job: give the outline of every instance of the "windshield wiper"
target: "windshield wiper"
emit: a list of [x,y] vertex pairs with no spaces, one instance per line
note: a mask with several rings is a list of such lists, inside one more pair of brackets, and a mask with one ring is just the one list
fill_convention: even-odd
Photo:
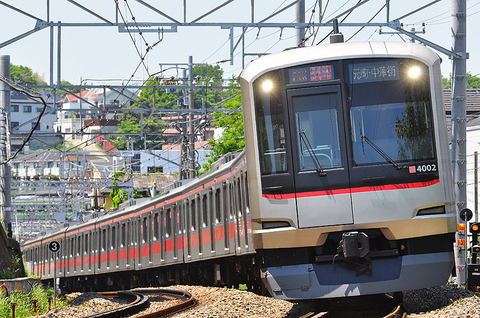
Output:
[[394,169],[400,170],[404,168],[406,166],[401,166],[386,153],[371,140],[366,136],[362,134],[361,136],[362,142],[363,140],[368,144],[379,154],[389,163],[393,165],[396,168]]
[[310,156],[316,168],[317,173],[322,177],[327,175],[324,171],[316,155],[315,154],[309,141],[304,130],[299,131],[300,139],[301,139],[305,145]]

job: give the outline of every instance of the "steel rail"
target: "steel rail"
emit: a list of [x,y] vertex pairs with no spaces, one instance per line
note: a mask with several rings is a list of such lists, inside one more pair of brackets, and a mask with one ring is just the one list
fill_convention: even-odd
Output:
[[148,296],[137,292],[125,291],[119,291],[117,292],[99,292],[99,294],[108,297],[112,297],[117,295],[122,296],[126,298],[134,299],[134,301],[127,305],[86,317],[87,318],[113,318],[126,317],[130,315],[134,314],[142,310],[147,306],[149,298]]
[[168,289],[135,289],[135,291],[143,294],[154,293],[158,294],[158,293],[172,296],[185,299],[183,302],[154,312],[139,316],[136,318],[154,318],[165,317],[170,315],[174,313],[177,313],[196,306],[198,301],[189,293],[185,291]]

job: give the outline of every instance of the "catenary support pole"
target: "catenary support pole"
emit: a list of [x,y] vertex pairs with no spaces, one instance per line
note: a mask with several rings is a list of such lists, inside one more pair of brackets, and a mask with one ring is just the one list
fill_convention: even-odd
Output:
[[[0,214],[4,220],[4,228],[8,231],[10,236],[12,235],[11,228],[12,218],[10,184],[11,184],[10,167],[7,161],[10,155],[9,136],[8,138],[9,130],[8,130],[10,119],[9,121],[10,107],[10,89],[4,82],[0,82],[0,188],[0,193]],[[9,81],[10,79],[10,55],[0,55],[0,78]]]
[[[451,114],[452,136],[452,165],[456,207],[459,225],[462,221],[459,217],[459,212],[466,207],[466,103],[466,60],[467,56],[466,49],[466,0],[452,0],[452,46],[453,52],[459,54],[460,58],[453,58],[452,67],[452,109]],[[466,266],[465,257],[466,253],[465,246],[457,246],[456,251],[456,278],[458,286],[466,284]],[[466,239],[466,235],[462,235],[457,232],[457,243],[459,239]]]
[[[296,5],[296,23],[305,23],[305,1],[303,0],[299,1]],[[305,29],[302,27],[297,27],[296,30],[296,45],[300,46],[304,46]]]

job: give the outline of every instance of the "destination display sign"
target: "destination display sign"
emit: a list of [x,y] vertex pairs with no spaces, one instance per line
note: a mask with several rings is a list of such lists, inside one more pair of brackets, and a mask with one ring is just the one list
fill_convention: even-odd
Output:
[[322,66],[301,67],[289,69],[289,83],[292,84],[308,82],[316,82],[321,81],[330,80],[334,79],[334,70],[333,65],[320,65]]
[[350,64],[350,76],[351,74],[350,83],[375,82],[389,80],[397,80],[400,78],[399,73],[398,60],[392,60],[390,61],[382,61],[366,63],[356,64]]

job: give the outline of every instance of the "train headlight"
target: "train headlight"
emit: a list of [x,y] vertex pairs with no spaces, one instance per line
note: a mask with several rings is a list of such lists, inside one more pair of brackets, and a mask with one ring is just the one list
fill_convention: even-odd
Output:
[[420,76],[422,72],[420,67],[416,66],[412,67],[408,70],[408,75],[411,79],[415,79],[419,77]]
[[273,85],[272,81],[268,80],[265,80],[262,85],[262,88],[264,92],[270,92],[272,90],[273,86]]

